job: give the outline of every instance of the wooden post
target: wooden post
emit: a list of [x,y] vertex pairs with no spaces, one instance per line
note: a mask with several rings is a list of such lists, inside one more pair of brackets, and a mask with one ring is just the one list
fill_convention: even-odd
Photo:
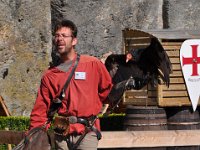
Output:
[[[8,109],[1,95],[0,96],[0,116],[11,116],[11,114]],[[2,109],[2,110],[1,111],[1,109]]]
[[[12,148],[11,144],[8,144],[7,146],[8,150],[12,150]],[[9,128],[6,127],[5,130],[8,131],[9,131]]]
[[[158,99],[157,100],[158,104],[162,102],[163,95],[162,90],[163,90],[162,85],[158,84],[157,89],[157,97]],[[162,82],[160,78],[158,78],[159,82]]]

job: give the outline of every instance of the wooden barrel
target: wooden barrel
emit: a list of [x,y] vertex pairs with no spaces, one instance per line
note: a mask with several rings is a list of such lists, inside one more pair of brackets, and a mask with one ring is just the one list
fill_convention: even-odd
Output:
[[[200,129],[200,116],[198,111],[193,112],[192,107],[171,107],[166,109],[167,118],[168,130],[191,130]],[[200,148],[199,146],[190,146],[188,147],[172,147],[166,148],[169,150],[199,150]]]
[[[160,108],[156,106],[136,106],[128,105],[126,109],[126,114],[124,122],[124,130],[129,131],[142,131],[159,130],[167,130],[167,119],[165,111],[163,108]],[[131,148],[134,150],[166,150],[166,148],[164,147],[160,147],[156,148]]]
[[199,129],[200,125],[200,119],[199,112],[197,111],[193,112],[192,108],[190,107],[169,107],[171,108],[166,108],[167,119],[168,129],[171,130],[188,130]]
[[134,106],[128,105],[126,109],[126,115],[124,123],[124,129],[130,131],[134,131],[155,130],[167,130],[167,119],[165,111],[163,108],[160,108],[156,106]]

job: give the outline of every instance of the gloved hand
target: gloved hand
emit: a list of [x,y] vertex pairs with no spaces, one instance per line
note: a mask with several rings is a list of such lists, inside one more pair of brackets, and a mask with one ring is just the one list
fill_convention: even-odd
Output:
[[125,90],[128,90],[135,89],[136,83],[135,78],[134,80],[131,76],[127,81],[126,79]]
[[121,82],[120,82],[114,85],[111,91],[108,96],[109,101],[112,105],[118,103],[118,102],[121,98],[122,97],[124,92],[127,90],[134,89],[135,87],[135,80],[132,78],[129,79]]
[[111,91],[108,96],[109,104],[110,102],[111,107],[113,107],[113,109],[119,104],[123,95],[126,90],[130,90],[133,89],[138,90],[144,87],[148,81],[148,78],[134,78],[130,77],[129,79],[118,83],[114,85]]

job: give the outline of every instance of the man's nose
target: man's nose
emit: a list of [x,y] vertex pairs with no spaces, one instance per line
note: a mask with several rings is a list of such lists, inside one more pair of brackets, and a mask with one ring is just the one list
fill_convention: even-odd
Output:
[[55,39],[57,39],[57,41],[62,41],[63,40],[63,36],[59,36]]

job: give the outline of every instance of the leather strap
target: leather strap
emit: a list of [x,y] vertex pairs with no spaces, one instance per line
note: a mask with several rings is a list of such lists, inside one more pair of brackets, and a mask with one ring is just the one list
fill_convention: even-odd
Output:
[[77,56],[73,69],[72,67],[72,70],[64,86],[59,96],[60,100],[62,100],[65,96],[65,92],[69,84],[71,79],[74,74],[76,68],[80,59],[80,55],[78,53]]
[[71,72],[66,81],[64,86],[63,87],[63,88],[58,97],[52,100],[52,103],[48,112],[48,122],[51,122],[55,113],[56,113],[58,109],[61,105],[62,101],[65,96],[65,92],[69,84],[72,77],[73,76],[76,69],[78,65],[78,63],[80,59],[80,54],[77,54],[77,57]]

